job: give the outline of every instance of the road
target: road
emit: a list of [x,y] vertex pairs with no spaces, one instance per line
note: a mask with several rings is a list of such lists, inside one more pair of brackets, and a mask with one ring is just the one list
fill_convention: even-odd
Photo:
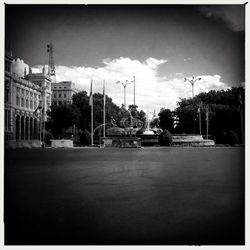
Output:
[[10,245],[184,245],[239,245],[244,244],[244,148],[240,147],[210,148],[149,147],[140,149],[94,148],[11,150],[5,152],[4,195],[5,244]]

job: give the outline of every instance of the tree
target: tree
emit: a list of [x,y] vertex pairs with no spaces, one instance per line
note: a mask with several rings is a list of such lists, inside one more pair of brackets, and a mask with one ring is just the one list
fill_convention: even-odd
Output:
[[172,141],[172,136],[168,130],[164,129],[162,133],[159,136],[159,145],[162,146],[167,146],[171,145]]
[[65,104],[67,105],[61,105],[57,106],[55,105],[51,106],[51,110],[49,114],[50,118],[50,126],[53,134],[59,136],[63,136],[64,134],[65,129],[66,129],[74,125],[80,124],[79,123],[79,118],[80,114],[79,111],[75,105],[69,104]]
[[[212,90],[207,93],[201,93],[192,99],[182,99],[177,103],[177,107],[174,112],[179,121],[179,122],[175,130],[176,133],[192,133],[192,115],[195,114],[196,118],[198,118],[197,113],[198,106],[200,106],[201,124],[201,130],[202,134],[206,134],[206,128],[207,124],[206,117],[206,107],[208,107],[209,113],[208,115],[209,119],[209,134],[217,138],[218,141],[223,141],[223,135],[226,131],[233,130],[236,134],[239,139],[239,142],[241,142],[241,120],[243,120],[242,122],[244,125],[244,113],[245,107],[244,88],[237,88],[233,87],[233,88],[225,90],[216,91]],[[196,134],[198,131],[199,119],[195,119]]]
[[82,91],[77,93],[72,96],[73,103],[78,109],[80,114],[79,117],[79,126],[82,130],[86,129],[90,130],[90,120],[91,112],[89,104],[89,96],[88,96],[86,91]]
[[172,111],[171,110],[162,108],[159,113],[158,115],[159,117],[159,125],[162,129],[166,129],[172,133],[174,129],[174,115]]

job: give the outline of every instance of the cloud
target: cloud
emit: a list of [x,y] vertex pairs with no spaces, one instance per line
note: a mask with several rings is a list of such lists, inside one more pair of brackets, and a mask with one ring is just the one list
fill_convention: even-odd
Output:
[[[176,108],[176,104],[180,97],[183,98],[188,98],[192,96],[192,90],[191,85],[184,81],[184,74],[180,72],[167,77],[160,76],[157,71],[161,65],[168,61],[164,59],[149,58],[142,62],[126,57],[119,57],[121,58],[112,59],[108,58],[103,60],[103,66],[96,68],[91,67],[59,66],[56,67],[56,75],[57,81],[66,81],[66,80],[75,82],[76,86],[79,90],[84,90],[89,93],[91,79],[93,79],[93,92],[97,92],[102,93],[103,89],[103,81],[105,78],[106,84],[106,94],[111,97],[116,104],[120,106],[123,104],[124,96],[124,87],[120,84],[116,84],[117,81],[132,81],[135,75],[136,99],[136,105],[145,111],[153,112],[155,109],[157,113],[162,107],[172,109]],[[221,77],[218,75],[199,75],[203,79],[196,83],[194,89],[195,94],[202,92],[207,92],[212,89],[218,90],[221,89],[226,89],[228,85],[225,83],[221,82]],[[133,83],[127,85],[126,90],[126,105],[133,104],[134,98],[133,94],[134,88]],[[36,66],[32,70],[40,72],[42,66]]]
[[24,63],[24,61],[22,59],[18,58],[17,59],[13,61],[13,73],[17,74],[20,77],[24,77],[24,70],[26,69],[27,74],[29,70],[29,68],[28,64]]
[[227,26],[231,29],[235,31],[244,31],[245,29],[245,18],[244,5],[205,5],[200,7],[199,6],[199,10],[207,16],[207,17],[212,18],[220,19],[224,21]]

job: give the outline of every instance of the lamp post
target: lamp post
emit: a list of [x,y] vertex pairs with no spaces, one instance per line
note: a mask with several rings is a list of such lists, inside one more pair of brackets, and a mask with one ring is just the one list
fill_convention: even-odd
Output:
[[124,89],[124,107],[126,110],[126,87],[127,85],[132,83],[133,82],[129,82],[127,79],[125,82],[126,83],[119,81],[117,81],[116,84],[120,84],[119,83],[123,85]]
[[201,80],[201,77],[197,78],[193,77],[191,79],[185,78],[184,77],[184,82],[188,81],[192,86],[192,93],[193,109],[193,134],[195,134],[195,128],[194,113],[194,98],[193,100],[194,96],[194,83],[197,81]]
[[133,76],[134,90],[134,107],[135,105],[135,76]]

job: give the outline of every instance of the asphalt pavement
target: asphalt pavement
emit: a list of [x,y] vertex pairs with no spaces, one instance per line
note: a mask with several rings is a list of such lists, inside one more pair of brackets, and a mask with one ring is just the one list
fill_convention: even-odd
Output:
[[206,148],[147,147],[138,149],[118,148],[28,149],[9,150],[5,152],[4,190],[5,245],[11,245],[240,245],[244,244],[244,147]]

